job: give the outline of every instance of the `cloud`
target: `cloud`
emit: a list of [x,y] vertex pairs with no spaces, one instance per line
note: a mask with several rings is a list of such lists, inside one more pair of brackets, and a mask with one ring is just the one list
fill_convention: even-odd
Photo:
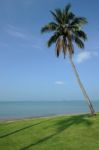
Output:
[[22,33],[21,32],[8,30],[8,33],[13,36],[19,38],[23,39],[27,37]]
[[98,56],[98,52],[97,51],[91,52],[93,51],[88,52],[90,51],[84,51],[80,53],[79,53],[76,58],[77,59],[75,59],[78,64],[79,64],[92,58]]
[[9,24],[8,23],[4,29],[8,37],[9,36],[11,40],[12,38],[16,40],[17,39],[18,46],[21,46],[21,48],[27,48],[25,47],[30,48],[31,48],[39,50],[41,50],[41,52],[45,52],[43,50],[45,46],[43,43],[44,43],[43,39],[41,38],[37,35],[35,34],[34,36],[33,34],[28,32],[28,31],[21,27],[15,25]]
[[19,28],[18,28],[14,26],[9,24],[7,27],[7,30],[6,30],[8,34],[12,36],[17,38],[26,39],[27,38],[26,34],[22,33]]
[[9,24],[7,25],[8,29],[18,30],[19,28],[11,24]]
[[64,82],[62,81],[56,81],[55,84],[58,85],[64,85]]

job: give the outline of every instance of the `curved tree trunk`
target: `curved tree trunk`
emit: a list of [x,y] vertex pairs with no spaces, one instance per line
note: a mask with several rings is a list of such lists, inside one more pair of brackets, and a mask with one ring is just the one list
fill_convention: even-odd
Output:
[[71,64],[75,74],[80,87],[83,94],[88,104],[90,111],[92,115],[95,115],[95,111],[93,107],[89,97],[81,81],[78,73],[74,64],[71,56],[69,56]]

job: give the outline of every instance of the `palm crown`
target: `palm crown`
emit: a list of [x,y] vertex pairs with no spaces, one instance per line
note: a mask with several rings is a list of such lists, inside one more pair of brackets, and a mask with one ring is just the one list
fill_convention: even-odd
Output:
[[87,22],[86,18],[82,17],[78,17],[73,13],[70,10],[71,6],[69,3],[63,10],[59,9],[55,9],[55,11],[51,11],[51,13],[54,19],[54,21],[49,23],[43,27],[42,26],[41,32],[43,33],[52,31],[53,33],[53,34],[48,41],[48,46],[49,48],[52,44],[56,43],[56,50],[57,58],[62,50],[65,58],[66,55],[68,51],[71,57],[74,52],[74,42],[80,48],[84,48],[84,42],[87,38],[87,37],[86,33],[82,30],[81,29],[83,25],[87,23]]

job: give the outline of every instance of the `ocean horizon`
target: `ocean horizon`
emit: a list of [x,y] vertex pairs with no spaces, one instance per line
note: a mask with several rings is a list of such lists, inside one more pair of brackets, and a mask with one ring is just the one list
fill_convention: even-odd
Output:
[[[69,100],[67,101],[0,101],[0,120],[4,120],[19,119],[33,117],[54,116],[53,115],[73,114],[84,113],[89,113],[90,111],[86,102],[87,101],[81,100]],[[99,102],[98,100],[96,101],[92,101],[94,108],[96,112],[99,112]]]

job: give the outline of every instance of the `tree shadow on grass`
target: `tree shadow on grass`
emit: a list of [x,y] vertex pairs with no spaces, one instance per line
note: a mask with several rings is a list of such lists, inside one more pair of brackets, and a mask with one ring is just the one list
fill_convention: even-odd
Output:
[[89,118],[91,116],[89,115],[83,114],[85,115],[77,115],[66,118],[68,119],[63,119],[56,122],[57,130],[59,132],[65,130],[67,128],[71,127],[72,125],[76,125],[83,124],[85,126],[91,126],[92,124],[92,123]]
[[6,137],[14,134],[20,132],[24,130],[32,127],[35,126],[39,125],[45,122],[46,121],[50,120],[51,119],[46,119],[48,120],[41,121],[37,123],[29,125],[24,127],[11,132],[0,136],[0,138],[5,138]]
[[69,128],[73,125],[77,125],[82,124],[85,126],[91,126],[92,124],[92,123],[89,119],[89,115],[81,115],[77,116],[79,115],[75,116],[77,115],[73,116],[66,118],[68,117],[61,119],[57,120],[53,126],[56,128],[56,132],[52,134],[42,138],[37,141],[26,146],[20,149],[21,150],[27,150],[27,149],[42,143],[45,142],[50,139],[59,134],[68,128]]
[[50,139],[56,135],[56,133],[53,134],[48,136],[47,136],[41,139],[36,142],[30,144],[20,149],[21,150],[26,150],[31,147],[35,146],[46,141]]

